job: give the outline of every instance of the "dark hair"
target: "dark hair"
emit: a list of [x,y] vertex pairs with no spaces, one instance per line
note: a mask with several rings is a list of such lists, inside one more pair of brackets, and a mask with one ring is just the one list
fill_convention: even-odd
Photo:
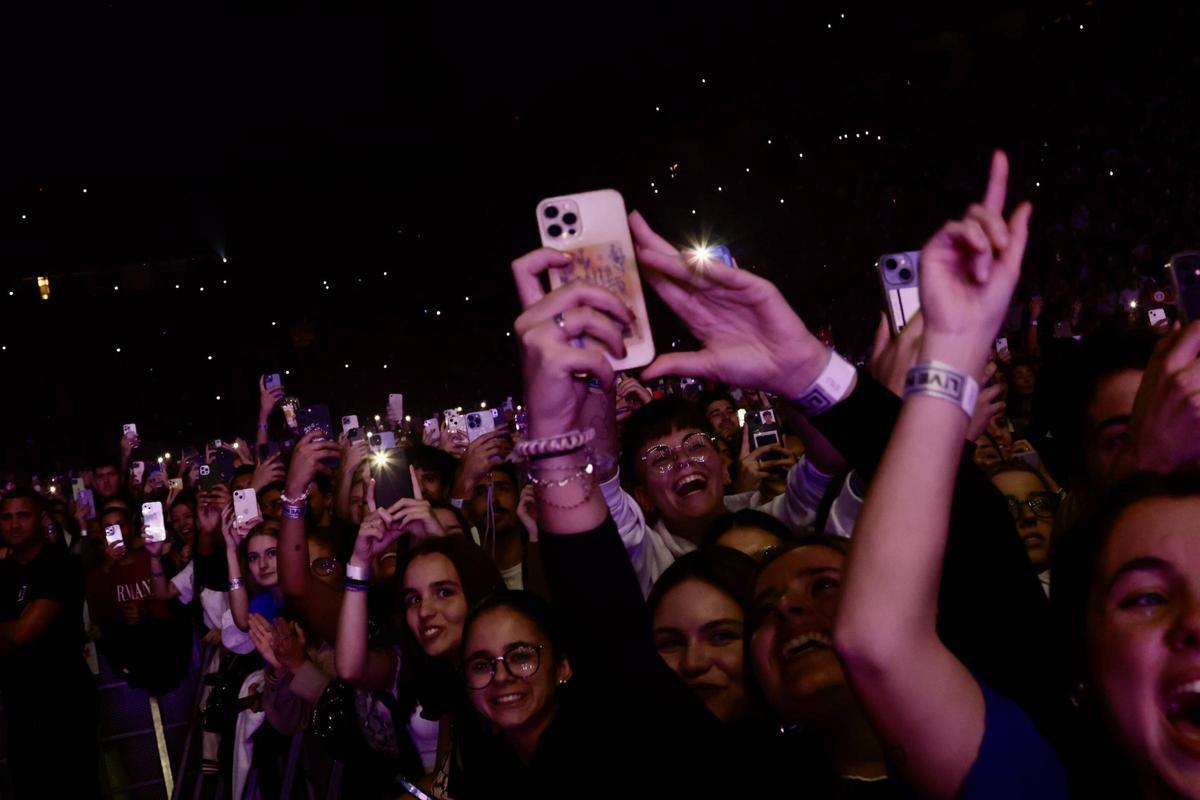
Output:
[[135,515],[130,507],[118,505],[106,505],[97,512],[97,518],[98,520],[109,514],[119,514],[123,515],[132,527],[135,521]]
[[407,449],[406,453],[409,464],[418,469],[437,473],[445,486],[449,487],[453,482],[458,463],[450,454],[440,449],[424,444],[417,444]]
[[328,495],[332,493],[333,489],[333,485],[332,478],[328,475],[318,471],[314,476],[313,481],[316,485],[317,490],[323,495]]
[[848,540],[831,534],[812,532],[794,539],[777,549],[771,552],[759,562],[759,568],[755,576],[755,583],[768,566],[786,554],[805,547],[820,546],[836,551],[844,556],[848,556],[849,550]]
[[463,511],[459,508],[449,503],[434,502],[430,502],[431,509],[445,510],[451,512],[455,517],[465,532],[470,530],[471,525]]
[[720,546],[714,546],[687,553],[675,561],[655,582],[647,599],[647,605],[651,616],[668,592],[685,581],[695,579],[707,584],[723,592],[738,604],[745,612],[749,607],[759,563],[752,557],[732,548]]
[[[237,551],[242,573],[249,585],[252,595],[261,593],[267,590],[257,583],[249,569],[248,554],[248,546],[251,540],[263,536],[271,536],[278,542],[280,532],[277,527],[268,527],[265,522],[260,522],[249,531],[238,545]],[[307,563],[307,555],[304,559]]]
[[48,511],[48,505],[45,497],[31,488],[20,486],[12,489],[3,495],[0,504],[11,501],[23,499],[29,500],[33,507],[34,515],[40,519],[41,514]]
[[252,464],[241,464],[235,468],[232,477],[234,480],[243,475],[253,475],[255,471],[255,466]]
[[668,436],[674,431],[693,428],[711,434],[711,426],[701,407],[694,403],[678,396],[668,396],[633,411],[624,422],[621,436],[622,470],[635,483],[641,483],[640,471],[636,468],[646,444],[650,440]]
[[989,479],[1003,473],[1012,472],[1022,472],[1035,476],[1049,492],[1053,490],[1047,479],[1042,472],[1024,462],[1013,459],[1008,459],[993,464],[986,468],[985,472]]
[[182,505],[186,505],[195,513],[197,510],[197,501],[195,492],[191,489],[186,489],[179,494],[170,504],[168,510],[168,514],[177,506]]
[[790,530],[781,521],[767,513],[756,509],[746,508],[738,511],[722,514],[713,521],[705,532],[701,541],[701,548],[713,547],[722,535],[737,527],[751,527],[760,529],[777,537],[783,542],[789,542],[794,538]]
[[545,600],[532,592],[520,590],[501,589],[492,593],[473,606],[464,622],[462,641],[462,656],[466,656],[466,643],[469,630],[482,615],[497,609],[509,609],[523,616],[533,623],[548,641],[556,662],[562,658],[567,649],[564,637],[564,629],[555,609]]
[[[1147,473],[1132,476],[1106,491],[1104,498],[1080,523],[1057,538],[1051,548],[1051,619],[1059,652],[1056,661],[1061,671],[1057,676],[1064,697],[1070,697],[1082,680],[1085,686],[1089,673],[1087,623],[1093,588],[1100,559],[1119,517],[1136,502],[1156,498],[1200,498],[1200,471],[1190,470],[1166,475]],[[1071,778],[1088,785],[1077,796],[1133,796],[1127,789],[1137,781],[1128,759],[1116,742],[1098,704],[1089,699],[1080,704],[1071,750],[1068,756]],[[1080,787],[1073,786],[1073,797]]]
[[709,406],[713,403],[719,401],[726,401],[736,409],[737,404],[729,393],[723,389],[710,389],[697,394],[696,403],[701,412],[707,417]]
[[278,491],[282,494],[285,490],[285,482],[281,480],[271,482],[262,487],[262,489],[257,492],[257,496],[261,498],[264,495],[273,491]]
[[[397,593],[397,602],[400,612],[404,614],[403,577],[409,565],[420,556],[439,554],[450,560],[458,575],[468,606],[474,605],[490,594],[503,586],[503,581],[494,562],[488,554],[467,537],[445,536],[427,538],[412,545],[397,563],[396,575],[398,580]],[[407,637],[411,637],[411,632],[403,625]]]

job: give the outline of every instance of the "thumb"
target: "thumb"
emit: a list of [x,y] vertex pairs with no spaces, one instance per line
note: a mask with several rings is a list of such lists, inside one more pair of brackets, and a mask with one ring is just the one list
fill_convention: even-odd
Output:
[[649,380],[665,376],[678,376],[701,377],[709,379],[716,379],[715,369],[708,354],[701,352],[677,352],[661,355],[642,371],[642,380]]
[[875,333],[872,354],[876,359],[887,346],[891,338],[890,325],[887,313],[881,312],[880,321]]

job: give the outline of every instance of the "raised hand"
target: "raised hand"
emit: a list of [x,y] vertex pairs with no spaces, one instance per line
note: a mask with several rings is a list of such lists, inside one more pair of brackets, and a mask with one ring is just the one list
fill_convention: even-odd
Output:
[[256,648],[265,661],[277,672],[282,672],[286,669],[276,654],[274,646],[274,626],[258,613],[251,613],[248,617],[248,632]]
[[251,487],[259,494],[265,486],[273,482],[284,480],[286,473],[280,454],[275,454],[256,465],[253,473]]
[[631,376],[625,376],[618,379],[615,391],[617,417],[622,418],[638,408],[644,407],[653,401],[653,395],[638,379]]
[[294,448],[286,479],[286,493],[291,497],[297,497],[305,493],[315,476],[320,459],[332,457],[340,459],[341,451],[336,441],[324,439],[319,431],[310,431],[301,438]]
[[898,335],[892,337],[887,315],[883,315],[875,336],[874,347],[869,363],[871,376],[898,396],[902,395],[906,375],[908,370],[916,361],[921,346],[924,329],[924,318],[919,310]]
[[667,375],[697,376],[731,385],[766,390],[788,397],[799,397],[816,379],[829,361],[831,351],[808,330],[774,285],[748,271],[703,263],[688,263],[678,250],[654,232],[637,212],[630,215],[630,226],[646,279],[663,300],[685,323],[703,345],[700,351],[662,354],[641,373],[645,381]]
[[232,497],[229,488],[222,484],[217,484],[211,491],[197,493],[197,526],[204,533],[214,533],[221,529],[222,522],[222,513],[230,505]]
[[1200,325],[1200,321],[1194,321],[1185,327],[1175,329],[1160,339],[1148,364],[1137,394],[1124,444],[1116,461],[1114,478],[1135,471],[1167,472],[1200,463]]
[[484,434],[468,445],[456,477],[451,496],[458,498],[466,498],[477,483],[496,465],[506,460],[511,453],[513,445],[507,429],[503,429]]
[[998,150],[993,156],[989,181],[982,203],[971,205],[963,219],[948,222],[930,239],[920,254],[920,298],[925,327],[922,357],[943,361],[968,374],[977,374],[982,367],[1006,312],[1017,281],[1026,244],[1032,207],[1028,202],[1020,203],[1007,222],[1003,218],[1008,176],[1008,162],[1004,153]]
[[358,531],[349,563],[358,566],[370,566],[377,555],[384,552],[403,532],[397,527],[392,526],[393,517],[387,509],[376,509],[374,498],[375,481],[372,479],[368,485],[366,495],[368,507],[368,514],[363,520]]
[[268,390],[265,385],[265,381],[266,375],[262,375],[259,380],[260,398],[260,411],[259,418],[261,422],[266,422],[275,406],[279,404],[285,396],[285,390],[282,385]]

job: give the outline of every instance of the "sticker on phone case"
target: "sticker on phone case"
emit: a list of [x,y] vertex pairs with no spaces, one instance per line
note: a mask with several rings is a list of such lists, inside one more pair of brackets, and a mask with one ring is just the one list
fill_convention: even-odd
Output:
[[[632,257],[626,253],[620,243],[611,242],[589,246],[566,252],[572,257],[572,263],[559,269],[559,274],[564,284],[579,280],[584,280],[608,289],[622,298],[628,307],[636,308],[635,283],[637,273],[630,269]],[[623,336],[631,347],[642,341],[638,328],[626,325],[623,331]]]

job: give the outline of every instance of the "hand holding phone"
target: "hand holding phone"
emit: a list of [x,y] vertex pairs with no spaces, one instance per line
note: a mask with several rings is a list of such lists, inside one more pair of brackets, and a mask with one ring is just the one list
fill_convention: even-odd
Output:
[[142,511],[144,530],[143,536],[147,542],[160,543],[166,540],[166,526],[161,502],[149,502],[142,505]]
[[234,490],[233,495],[233,502],[235,521],[241,526],[248,526],[263,521],[255,490],[251,487],[243,490]]
[[920,308],[919,287],[919,250],[881,255],[876,262],[876,267],[879,274],[885,298],[885,306],[893,335],[898,334],[911,320]]

